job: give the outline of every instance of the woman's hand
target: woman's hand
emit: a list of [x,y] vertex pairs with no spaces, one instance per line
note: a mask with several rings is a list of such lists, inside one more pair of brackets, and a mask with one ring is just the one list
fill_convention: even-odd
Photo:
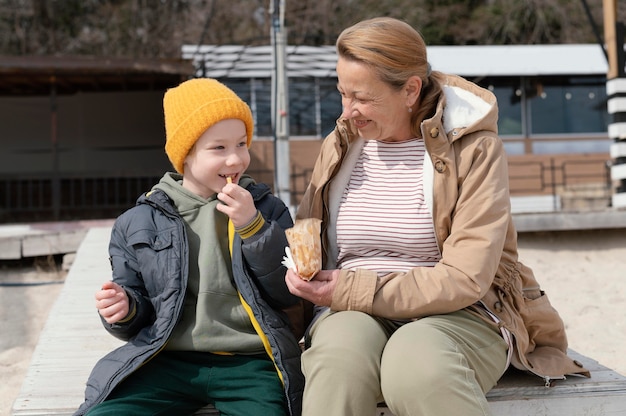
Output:
[[315,275],[312,280],[308,281],[302,279],[292,269],[288,269],[285,279],[289,290],[293,294],[320,306],[331,306],[332,301],[332,297],[337,280],[339,276],[339,270],[322,270]]

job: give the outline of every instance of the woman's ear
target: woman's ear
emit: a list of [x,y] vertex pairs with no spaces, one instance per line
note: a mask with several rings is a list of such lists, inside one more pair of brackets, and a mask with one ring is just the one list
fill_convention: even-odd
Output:
[[407,96],[407,106],[412,107],[417,101],[421,92],[422,85],[422,81],[420,77],[416,76],[411,76],[407,81],[405,85],[405,89]]

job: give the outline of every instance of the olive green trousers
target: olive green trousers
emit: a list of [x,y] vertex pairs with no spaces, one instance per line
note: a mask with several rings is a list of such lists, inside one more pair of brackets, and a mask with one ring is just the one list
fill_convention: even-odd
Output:
[[306,381],[303,406],[303,416],[355,416],[374,415],[378,403],[384,401],[395,416],[448,416],[461,414],[465,416],[492,415],[485,395],[497,382],[506,369],[508,346],[496,328],[466,311],[428,317],[402,324],[354,311],[332,312],[325,312],[312,326],[310,334],[310,346],[302,355],[302,366]]

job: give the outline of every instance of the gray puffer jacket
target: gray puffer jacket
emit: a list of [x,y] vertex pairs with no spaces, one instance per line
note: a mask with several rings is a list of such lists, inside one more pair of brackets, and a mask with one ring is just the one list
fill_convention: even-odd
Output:
[[[113,335],[129,342],[114,350],[98,361],[87,382],[84,402],[74,416],[85,415],[90,408],[104,400],[120,382],[161,350],[165,345],[182,313],[188,274],[188,246],[185,225],[165,192],[156,190],[140,197],[136,206],[121,214],[113,226],[109,249],[114,281],[124,287],[136,306],[136,313],[130,321],[123,324],[109,324],[103,321],[105,328]],[[288,244],[283,230],[292,226],[291,216],[282,201],[274,196],[266,185],[252,183],[246,187],[269,226],[258,239],[243,245],[240,237],[235,232],[232,255],[233,273],[236,286],[253,313],[252,320],[258,322],[262,331],[261,337],[266,340],[271,348],[271,355],[282,376],[290,415],[300,416],[304,378],[300,369],[300,347],[290,328],[290,322],[282,309],[297,304],[298,299],[289,293],[284,280],[286,270],[281,264],[284,247]]]

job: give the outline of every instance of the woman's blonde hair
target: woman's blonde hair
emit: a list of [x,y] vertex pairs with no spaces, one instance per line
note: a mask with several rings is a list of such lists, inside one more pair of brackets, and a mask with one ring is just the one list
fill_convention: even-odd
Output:
[[439,97],[442,92],[441,85],[443,74],[431,71],[427,58],[426,45],[421,35],[407,23],[397,19],[386,17],[381,17],[362,21],[344,30],[339,36],[336,43],[337,52],[341,58],[366,64],[378,75],[379,79],[397,90],[403,88],[409,78],[416,75],[422,79],[422,86],[419,98],[412,108],[411,126],[412,132],[417,137],[421,136],[420,125],[423,120],[430,117],[434,114]]

